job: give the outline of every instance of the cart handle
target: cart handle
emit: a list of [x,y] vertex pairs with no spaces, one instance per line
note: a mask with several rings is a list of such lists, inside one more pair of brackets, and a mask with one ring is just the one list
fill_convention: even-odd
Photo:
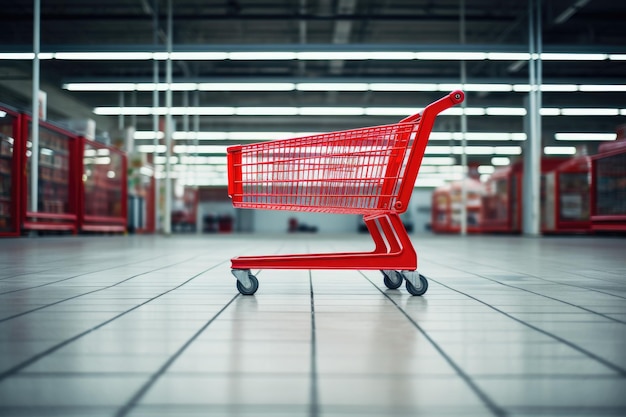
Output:
[[465,96],[463,91],[459,90],[455,90],[444,97],[430,104],[424,109],[420,112],[402,119],[399,123],[405,123],[412,122],[420,118],[426,109],[430,109],[435,110],[435,115],[451,107],[464,101]]
[[403,119],[400,123],[406,123],[415,121],[419,119],[419,124],[417,128],[417,134],[409,155],[407,162],[407,171],[400,187],[394,208],[398,213],[402,213],[406,211],[408,207],[408,203],[410,199],[428,141],[431,132],[437,115],[447,109],[459,103],[463,102],[465,96],[462,90],[456,90],[425,107],[421,112]]

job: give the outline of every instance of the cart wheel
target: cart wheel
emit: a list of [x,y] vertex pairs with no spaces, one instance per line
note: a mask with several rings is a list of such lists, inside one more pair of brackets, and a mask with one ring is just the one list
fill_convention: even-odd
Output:
[[258,280],[255,276],[250,273],[248,274],[251,284],[251,286],[247,288],[242,285],[240,281],[237,281],[236,285],[239,292],[243,295],[252,295],[257,291],[259,284]]
[[406,284],[405,285],[407,290],[411,295],[418,296],[425,294],[428,288],[428,282],[426,278],[421,274],[419,274],[420,285],[421,284],[420,288],[416,288],[409,280],[406,280]]
[[387,288],[392,289],[396,289],[400,287],[402,283],[403,279],[403,278],[402,274],[397,271],[387,271],[390,272],[395,277],[395,281],[387,272],[381,271],[383,273],[384,277],[384,283]]

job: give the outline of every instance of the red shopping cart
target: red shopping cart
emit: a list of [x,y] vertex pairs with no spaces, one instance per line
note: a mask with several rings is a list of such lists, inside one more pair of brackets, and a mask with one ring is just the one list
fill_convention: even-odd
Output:
[[381,270],[385,286],[395,290],[406,280],[406,290],[413,295],[423,295],[429,287],[426,278],[417,272],[417,256],[399,215],[406,211],[436,116],[443,111],[464,100],[463,91],[456,91],[430,104],[419,113],[408,117],[395,124],[363,128],[304,137],[228,147],[228,192],[236,208],[301,211],[362,215],[375,244],[374,251],[314,254],[290,254],[270,256],[240,256],[232,259],[232,273],[237,279],[237,288],[242,295],[252,295],[258,290],[258,281],[250,269],[340,269]]

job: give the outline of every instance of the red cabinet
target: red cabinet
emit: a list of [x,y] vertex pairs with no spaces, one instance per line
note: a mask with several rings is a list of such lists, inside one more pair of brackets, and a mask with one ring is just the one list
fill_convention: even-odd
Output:
[[[483,232],[522,233],[522,210],[524,206],[522,200],[523,174],[523,161],[519,161],[509,166],[495,171],[485,184],[485,194],[482,205],[483,213],[481,227]],[[541,211],[545,211],[546,192],[545,183],[545,174],[551,171],[566,160],[561,158],[542,158],[541,163]],[[542,221],[546,217],[542,215]]]
[[78,172],[79,230],[85,232],[125,232],[127,225],[127,159],[125,154],[118,149],[80,137],[78,149]]
[[[436,233],[459,233],[461,229],[462,199],[462,191],[463,183],[460,181],[456,181],[442,187],[437,188],[432,194],[431,227],[432,231]],[[484,185],[475,179],[465,179],[467,200],[466,206],[467,230],[468,233],[478,233],[482,230],[480,225],[482,214],[482,198],[484,191]]]
[[[75,164],[77,147],[79,140],[78,136],[62,128],[47,122],[40,122],[39,129],[39,154],[38,179],[35,184],[31,178],[32,148],[32,118],[24,115],[22,119],[22,139],[20,157],[22,158],[21,209],[22,229],[27,230],[52,230],[77,232],[77,195],[76,191],[77,183],[75,179],[77,175]],[[37,206],[33,207],[31,200],[33,188],[37,191]]]
[[592,229],[596,231],[603,231],[622,232],[626,231],[626,138],[618,141],[602,144],[597,154],[592,157],[591,218]]
[[542,232],[547,233],[585,233],[591,230],[590,204],[591,196],[591,172],[592,158],[588,156],[577,156],[561,164],[553,171],[545,175],[546,196],[542,220]]
[[21,137],[20,132],[21,126],[19,113],[4,107],[0,107],[0,236],[17,236],[20,232],[19,210],[20,206],[20,181],[19,172],[20,152],[16,151],[20,148],[20,143]]

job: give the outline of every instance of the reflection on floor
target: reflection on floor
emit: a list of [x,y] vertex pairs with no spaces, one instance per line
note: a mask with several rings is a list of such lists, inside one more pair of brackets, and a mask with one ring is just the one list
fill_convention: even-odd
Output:
[[237,255],[362,250],[371,245],[364,236],[273,236],[214,235],[174,237],[76,237],[0,240],[0,416],[395,416],[624,416],[626,407],[626,239],[590,237],[525,238],[497,236],[414,236],[422,273],[429,278],[429,290],[424,297],[410,297],[404,288],[387,290],[378,271],[259,271],[260,290],[253,296],[239,296],[227,260]]

